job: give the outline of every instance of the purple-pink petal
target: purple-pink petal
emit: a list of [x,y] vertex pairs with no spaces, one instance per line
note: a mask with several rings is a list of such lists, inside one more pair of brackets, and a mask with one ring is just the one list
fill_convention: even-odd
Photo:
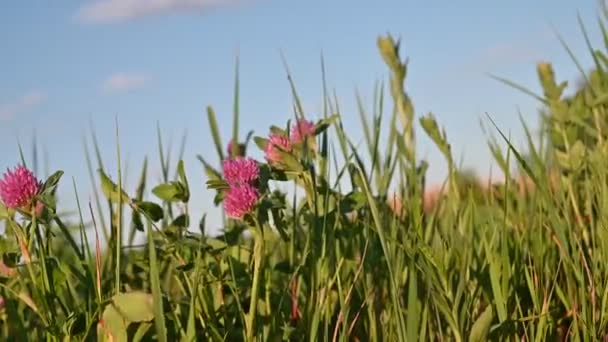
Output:
[[314,137],[315,130],[316,126],[312,121],[308,121],[304,119],[299,119],[296,124],[292,127],[291,138],[294,143],[298,143],[303,142],[306,138],[310,137]]
[[233,159],[226,159],[222,162],[223,166],[224,179],[229,185],[234,186],[246,184],[250,184],[258,179],[259,175],[259,168],[257,162],[251,158],[237,157]]
[[235,219],[242,219],[244,215],[253,210],[253,209],[259,198],[259,193],[252,185],[243,185],[241,186],[233,186],[228,190],[224,199],[224,208],[228,216]]
[[32,199],[38,192],[40,190],[41,184],[36,178],[33,173],[22,165],[18,165],[12,172],[9,168],[0,181],[0,197],[5,206],[13,209],[20,208],[31,203]]
[[286,152],[290,152],[292,148],[291,142],[286,136],[274,133],[269,136],[269,138],[265,148],[265,158],[270,162],[275,163],[281,161],[281,156],[280,151],[282,150]]

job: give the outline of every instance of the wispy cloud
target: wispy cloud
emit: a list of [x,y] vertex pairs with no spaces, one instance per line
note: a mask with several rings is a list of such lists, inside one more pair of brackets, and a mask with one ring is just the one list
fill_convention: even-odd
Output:
[[110,76],[103,82],[102,86],[102,90],[107,93],[116,92],[120,92],[127,91],[143,87],[147,83],[149,82],[150,78],[149,76],[143,74],[129,73],[117,73]]
[[536,46],[533,46],[532,43],[504,43],[502,44],[498,44],[490,47],[485,50],[477,62],[485,66],[491,66],[506,65],[510,64],[534,62],[539,59],[542,59],[544,55],[543,51]]
[[541,26],[538,30],[531,32],[524,36],[520,36],[510,41],[500,42],[489,46],[478,53],[471,66],[476,70],[485,72],[489,72],[494,69],[519,65],[530,65],[544,59],[553,52],[555,45],[556,38],[550,26]]
[[39,91],[35,90],[29,92],[25,94],[20,98],[12,102],[0,103],[0,121],[8,121],[16,117],[20,114],[22,114],[32,110],[42,104],[46,99],[46,95]]
[[238,4],[248,0],[97,0],[96,2],[82,6],[76,15],[77,20],[88,23],[106,23],[132,20],[144,17],[191,12],[202,12],[220,7]]

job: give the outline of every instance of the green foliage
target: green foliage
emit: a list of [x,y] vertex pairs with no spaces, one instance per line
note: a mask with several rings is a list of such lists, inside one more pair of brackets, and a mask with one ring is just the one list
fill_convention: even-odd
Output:
[[[153,306],[153,299],[151,295],[143,292],[130,292],[115,295],[110,302],[105,308],[102,314],[102,320],[98,328],[98,339],[104,341],[128,341],[128,329],[131,324],[136,323],[148,322],[154,319]],[[147,325],[140,325],[146,328]]]

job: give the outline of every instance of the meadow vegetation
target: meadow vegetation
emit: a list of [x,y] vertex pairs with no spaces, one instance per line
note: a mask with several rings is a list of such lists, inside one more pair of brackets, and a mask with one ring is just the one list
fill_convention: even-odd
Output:
[[[542,132],[539,140],[522,124],[528,138],[525,152],[517,150],[496,125],[488,145],[504,176],[504,182],[483,182],[455,165],[448,136],[431,113],[418,115],[405,88],[409,64],[403,60],[400,43],[388,35],[377,38],[378,51],[388,70],[389,82],[376,87],[371,114],[360,104],[360,115],[366,147],[357,149],[344,130],[338,99],[325,91],[322,118],[314,123],[301,107],[296,85],[290,81],[294,105],[293,120],[273,125],[268,132],[240,134],[238,72],[234,97],[233,134],[222,140],[213,107],[207,107],[207,117],[219,162],[199,158],[204,175],[186,175],[183,158],[173,166],[159,137],[158,146],[163,183],[149,184],[147,160],[142,166],[137,187],[125,190],[117,146],[118,174],[109,175],[96,144],[86,158],[92,178],[98,186],[91,204],[78,198],[79,222],[67,222],[57,207],[56,188],[73,186],[59,170],[46,179],[36,179],[22,154],[22,166],[6,172],[0,183],[0,217],[6,228],[0,240],[0,334],[3,340],[39,341],[253,341],[484,341],[488,340],[531,341],[608,341],[608,71],[608,34],[601,19],[599,23],[605,47],[588,49],[595,64],[590,74],[581,69],[584,81],[572,96],[564,96],[568,83],[559,80],[549,62],[538,62],[536,71],[542,91],[539,95],[508,81],[502,81],[537,98],[541,108]],[[446,159],[449,176],[440,187],[431,187],[425,179],[428,163],[419,158],[416,145],[419,134],[426,134]],[[206,181],[208,194],[225,214],[223,231],[214,236],[207,234],[205,208],[190,206],[190,184]],[[253,160],[247,152],[257,148],[265,154],[263,160]],[[299,189],[290,195],[276,188],[279,183]],[[143,245],[132,245],[137,232],[145,237]],[[92,223],[81,219],[91,214]]]

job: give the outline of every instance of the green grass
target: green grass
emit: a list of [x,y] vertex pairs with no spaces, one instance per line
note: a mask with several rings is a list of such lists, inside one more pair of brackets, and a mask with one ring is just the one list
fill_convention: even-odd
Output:
[[[378,50],[390,76],[388,84],[377,83],[370,112],[357,94],[365,147],[356,146],[344,130],[338,100],[326,90],[324,62],[321,58],[324,113],[316,125],[316,138],[282,154],[283,165],[274,167],[259,159],[261,175],[258,187],[263,195],[253,211],[240,221],[224,217],[224,229],[217,237],[206,234],[206,214],[189,208],[191,183],[207,182],[208,193],[220,207],[226,190],[220,166],[198,156],[206,177],[186,175],[183,159],[185,137],[174,166],[158,126],[158,149],[163,183],[150,185],[147,173],[150,161],[144,158],[135,189],[122,189],[126,172],[121,166],[118,123],[116,141],[117,175],[110,175],[101,158],[94,130],[85,142],[86,160],[94,190],[92,203],[81,203],[76,189],[78,219],[71,223],[55,204],[57,186],[70,186],[60,170],[47,178],[37,198],[47,204],[41,217],[0,207],[6,231],[1,240],[0,294],[4,300],[0,314],[1,340],[92,341],[238,341],[242,340],[353,341],[558,341],[599,341],[608,337],[608,77],[608,36],[600,19],[605,49],[592,49],[581,21],[582,31],[594,60],[594,70],[572,97],[562,95],[567,84],[559,81],[549,63],[538,63],[537,72],[543,94],[537,94],[501,77],[492,76],[540,100],[543,131],[538,142],[525,125],[527,152],[519,151],[487,115],[494,138],[487,143],[505,177],[505,182],[488,186],[455,165],[447,135],[431,113],[416,116],[413,101],[405,91],[408,65],[401,56],[400,45],[389,36],[378,38]],[[300,105],[297,88],[285,62],[294,102],[294,119],[257,134],[239,132],[239,63],[235,67],[234,109],[230,139],[240,142],[233,155],[264,147],[269,132],[287,132],[297,118],[308,117]],[[445,158],[450,172],[437,201],[428,205],[427,162],[418,158],[416,139],[425,133]],[[207,120],[219,159],[229,158],[212,106],[207,107]],[[274,189],[277,183],[299,189],[293,197]],[[133,245],[136,233],[145,237],[143,245]],[[34,149],[34,168],[38,167],[38,155]]]

